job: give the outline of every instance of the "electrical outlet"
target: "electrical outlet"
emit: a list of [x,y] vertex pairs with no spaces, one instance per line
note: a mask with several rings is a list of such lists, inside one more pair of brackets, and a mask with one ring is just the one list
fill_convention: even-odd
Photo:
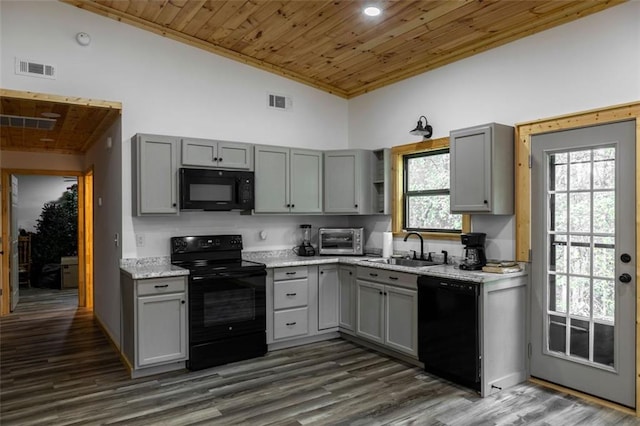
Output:
[[144,247],[145,245],[145,235],[143,234],[136,234],[135,239],[136,237],[136,246],[139,247]]

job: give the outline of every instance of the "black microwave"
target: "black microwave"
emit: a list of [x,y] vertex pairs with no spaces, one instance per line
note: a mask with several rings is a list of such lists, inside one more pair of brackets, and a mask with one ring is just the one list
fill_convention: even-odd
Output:
[[250,210],[254,208],[254,172],[246,171],[212,170],[206,169],[180,168],[180,210],[187,210],[225,211],[236,210]]

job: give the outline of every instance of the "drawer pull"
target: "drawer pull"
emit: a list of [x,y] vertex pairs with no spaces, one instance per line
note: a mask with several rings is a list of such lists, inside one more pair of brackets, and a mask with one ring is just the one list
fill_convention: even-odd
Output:
[[390,276],[389,279],[392,280],[396,280],[400,279],[398,277]]
[[295,272],[286,272],[286,275],[294,275],[298,272],[293,271]]
[[153,287],[158,288],[167,288],[168,286],[168,284],[163,284],[165,285],[156,285]]
[[286,293],[286,296],[295,296],[298,294],[296,293]]
[[289,322],[291,323],[286,323],[287,326],[291,326],[296,325],[296,322]]
[[379,275],[376,273],[369,273],[369,275],[373,277],[377,277]]

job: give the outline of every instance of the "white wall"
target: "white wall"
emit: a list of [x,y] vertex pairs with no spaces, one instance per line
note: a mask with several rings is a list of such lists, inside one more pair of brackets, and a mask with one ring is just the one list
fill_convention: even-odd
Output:
[[37,220],[40,216],[45,203],[53,202],[58,200],[68,188],[77,182],[76,178],[72,181],[68,181],[62,176],[32,175],[17,175],[18,181],[18,200],[17,213],[18,228],[26,230],[28,232],[35,232]]
[[[85,170],[93,169],[93,173],[94,267],[94,312],[117,345],[120,340],[120,291],[119,260],[122,256],[121,236],[122,228],[122,174],[123,166],[122,161],[121,120],[117,120],[102,137],[87,153],[85,160]],[[107,149],[106,138],[111,138],[112,142],[111,147]]]
[[[407,133],[414,127],[419,116],[424,114],[434,128],[434,138],[447,136],[450,130],[491,122],[511,124],[640,100],[640,2],[632,1],[562,26],[545,31],[358,97],[349,101],[349,148],[382,148],[414,142],[416,138]],[[513,216],[493,217],[477,215],[472,217],[473,231],[488,233],[487,251],[490,257],[514,258],[515,230]],[[431,251],[438,251],[451,244],[434,241],[429,243]],[[378,229],[390,228],[390,220],[386,218],[371,227]],[[396,239],[397,246],[407,249],[408,244]],[[381,234],[374,234],[372,238],[381,241]],[[417,243],[409,245],[414,250]]]

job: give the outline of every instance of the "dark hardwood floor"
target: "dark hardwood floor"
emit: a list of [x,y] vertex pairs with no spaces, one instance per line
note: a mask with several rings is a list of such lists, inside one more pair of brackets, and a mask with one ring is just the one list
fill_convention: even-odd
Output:
[[22,292],[21,301],[14,313],[0,320],[1,345],[0,354],[0,424],[5,425],[234,425],[447,425],[640,425],[637,418],[531,384],[525,383],[483,399],[468,390],[431,376],[420,370],[340,339],[270,353],[265,357],[195,372],[184,371],[134,380],[130,380],[118,356],[96,324],[90,311],[76,307],[78,295],[72,290],[31,290]]

